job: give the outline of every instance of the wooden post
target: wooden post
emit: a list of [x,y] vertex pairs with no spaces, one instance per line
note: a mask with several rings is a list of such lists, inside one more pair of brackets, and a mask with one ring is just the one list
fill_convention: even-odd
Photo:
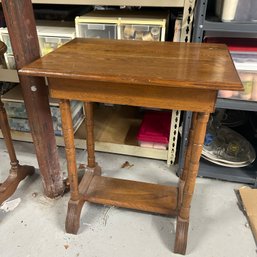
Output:
[[62,123],[63,136],[64,138],[66,155],[68,172],[69,174],[69,179],[71,195],[71,200],[75,201],[79,200],[78,178],[77,172],[76,161],[76,153],[74,141],[74,133],[73,129],[72,116],[70,108],[70,102],[71,101],[62,99],[59,103],[60,107]]
[[[19,76],[24,100],[32,135],[44,188],[46,196],[53,198],[63,193],[64,188],[62,178],[62,174],[59,163],[57,150],[49,104],[48,93],[48,89],[43,78],[35,78]],[[39,45],[31,0],[2,0],[2,5],[7,26],[16,63],[17,69],[18,69],[40,57]]]
[[93,117],[93,103],[91,102],[88,102],[84,103],[86,115],[86,131],[87,143],[88,161],[88,167],[90,168],[94,168],[96,167],[95,156],[94,136],[94,132]]
[[188,172],[189,172],[190,160],[192,148],[192,143],[194,135],[194,129],[196,125],[197,119],[197,113],[193,113],[193,116],[191,122],[191,126],[188,137],[189,137],[188,143],[187,145],[187,149],[185,157],[185,161],[183,170],[180,176],[179,183],[179,188],[178,205],[178,209],[180,210],[183,199],[184,190],[185,182],[186,181]]
[[185,180],[184,182],[182,199],[180,203],[180,208],[178,212],[176,231],[176,237],[174,251],[176,253],[185,254],[186,252],[189,222],[190,208],[194,190],[196,178],[198,173],[200,159],[204,142],[207,124],[209,119],[209,113],[205,112],[205,113],[200,112],[193,115],[192,126],[189,140],[190,144],[188,152],[185,162],[188,166],[185,175],[181,175]]
[[[10,160],[11,168],[9,172],[9,175],[6,180],[2,183],[0,183],[0,205],[14,193],[18,186],[20,182],[24,179],[29,175],[32,175],[35,171],[34,167],[25,165],[19,165],[14,148],[11,137],[10,129],[6,112],[0,96],[0,126],[9,156]],[[0,64],[6,69],[6,65],[4,59],[2,58],[7,49],[6,45],[0,40],[0,58],[2,62]]]

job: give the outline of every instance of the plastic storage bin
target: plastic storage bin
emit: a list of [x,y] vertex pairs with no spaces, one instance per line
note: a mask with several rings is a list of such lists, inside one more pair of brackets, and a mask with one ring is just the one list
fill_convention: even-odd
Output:
[[0,28],[0,37],[1,41],[2,41],[6,44],[7,48],[6,54],[13,54],[12,48],[11,45],[10,39],[7,28]]
[[[13,130],[23,132],[30,132],[30,130],[29,123],[27,118],[13,117],[9,117],[9,114],[7,110],[9,125],[12,131]],[[83,120],[84,114],[83,108],[83,104],[79,103],[73,111],[72,114],[72,120],[74,132],[77,130]],[[61,119],[58,114],[57,116],[56,114],[57,112],[54,107],[50,107],[51,112],[52,116],[54,132],[56,136],[61,136],[63,135],[62,130],[62,126]],[[58,113],[60,113],[60,111],[58,108]]]
[[16,69],[16,65],[15,60],[13,55],[6,55],[5,58],[8,70],[9,69]]
[[241,80],[244,86],[244,91],[241,92],[237,91],[229,91],[223,90],[219,91],[219,97],[224,98],[229,98],[245,100],[257,101],[257,85],[256,81],[257,81],[257,38],[236,38],[212,37],[208,37],[203,41],[210,43],[223,43],[227,44],[229,49],[236,68],[239,74]]
[[80,16],[75,18],[76,34],[77,37],[94,38],[122,39],[135,40],[165,41],[166,25],[168,16],[166,12],[162,13],[136,12],[112,11],[94,11],[84,16]]
[[91,12],[84,16],[79,16],[75,18],[76,35],[77,37],[90,38],[96,38],[113,39],[117,39],[117,30],[118,18],[116,17],[112,17],[108,15],[108,12],[100,11],[101,12],[93,11],[95,12]]
[[77,26],[77,31],[78,31],[77,35],[78,37],[89,38],[98,38],[113,39],[117,39],[117,25],[113,24],[109,24],[93,23],[88,23],[80,22]]
[[121,39],[132,40],[155,41],[160,41],[161,39],[161,26],[154,26],[129,24],[125,24],[120,26],[121,32]]
[[[44,55],[52,51],[63,44],[69,41],[75,37],[75,28],[70,27],[50,26],[37,26],[37,31],[39,42],[41,55]],[[15,69],[16,67],[12,50],[9,36],[7,28],[0,28],[0,37],[2,41],[6,43],[8,49],[5,55],[6,64],[9,69]]]
[[257,51],[255,52],[232,52],[231,55],[235,65],[236,69],[242,71],[250,71],[257,72]]
[[[10,124],[10,128],[13,130],[25,132],[29,132],[30,130],[26,111],[25,107],[24,102],[21,96],[21,90],[20,86],[17,86],[12,89],[2,96],[2,100],[4,104],[8,117],[9,122]],[[55,135],[62,135],[61,116],[59,106],[57,100],[50,100],[50,109],[52,117],[54,128]],[[76,101],[71,101],[71,108],[73,124],[74,132],[79,126],[84,118],[84,114],[83,103]]]
[[244,91],[236,91],[220,90],[218,96],[222,98],[228,98],[244,100],[248,100],[257,101],[257,71],[256,73],[243,71],[239,72],[241,71],[238,72],[241,80],[244,87]]
[[41,54],[42,56],[50,52],[64,44],[68,42],[75,37],[75,28],[70,27],[50,26],[37,26],[37,30]]
[[65,43],[69,42],[72,39],[70,38],[54,37],[42,36],[38,35],[39,41],[41,53],[42,56],[45,55],[50,52],[59,47]]
[[150,111],[146,112],[141,123],[139,131],[137,135],[137,140],[140,146],[143,147],[149,147],[153,148],[166,149],[168,145],[169,141],[169,137],[171,121],[171,113],[169,112],[157,111]]

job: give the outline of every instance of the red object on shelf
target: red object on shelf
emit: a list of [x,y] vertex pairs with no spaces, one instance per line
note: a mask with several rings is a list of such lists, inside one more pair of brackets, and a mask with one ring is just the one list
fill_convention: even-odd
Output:
[[157,111],[150,111],[146,112],[143,119],[137,136],[137,140],[141,142],[150,142],[162,144],[168,144],[169,140],[170,127],[171,123],[171,112]]
[[211,43],[223,43],[227,45],[230,51],[245,52],[257,52],[257,39],[255,38],[236,38],[218,37],[206,37],[204,40],[204,42]]

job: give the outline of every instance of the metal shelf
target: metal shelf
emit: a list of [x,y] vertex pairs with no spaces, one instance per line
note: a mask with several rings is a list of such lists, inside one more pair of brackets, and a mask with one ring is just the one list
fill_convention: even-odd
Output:
[[[198,176],[201,177],[212,178],[229,181],[236,182],[244,183],[254,185],[254,187],[257,187],[257,158],[254,163],[246,167],[238,168],[231,168],[217,165],[206,160],[201,157]],[[179,176],[183,170],[184,165],[185,151],[188,139],[189,125],[191,121],[192,112],[187,112],[184,117],[183,122],[184,123],[183,128],[183,135],[180,152],[180,155],[177,172]],[[255,148],[257,151],[256,147]]]
[[[193,42],[202,42],[205,31],[214,32],[219,32],[223,36],[228,34],[225,33],[239,33],[237,34],[240,38],[242,34],[247,36],[250,34],[257,35],[257,23],[250,23],[222,22],[216,17],[206,17],[208,0],[198,0],[196,4],[194,23],[193,25],[194,29],[192,39]],[[217,165],[202,159],[201,159],[199,171],[199,176],[243,183],[251,184],[257,187],[257,160],[250,166],[242,168],[230,168]],[[257,111],[257,102],[251,101],[218,98],[216,104],[217,109],[218,108],[240,110],[253,111]],[[180,155],[178,167],[178,175],[181,173],[184,167],[185,151],[188,139],[189,127],[190,121],[192,114],[188,112],[184,115],[183,124],[183,134],[180,147]]]
[[216,108],[230,109],[237,110],[252,111],[256,111],[257,109],[257,102],[251,101],[240,100],[230,99],[218,98],[216,102]]
[[246,167],[240,168],[232,168],[220,166],[207,161],[202,158],[200,164],[199,172],[199,176],[202,177],[212,178],[230,181],[234,182],[238,182],[242,183],[251,184],[256,186],[256,179],[257,161],[256,161],[251,165]]
[[1,81],[9,82],[18,83],[19,83],[19,80],[17,70],[1,69],[0,67],[0,75]]
[[210,18],[206,20],[204,20],[202,29],[206,31],[226,32],[248,33],[256,33],[257,29],[257,23],[250,22],[248,23],[227,22],[222,22],[217,20],[217,18],[213,17],[215,18]]
[[[104,0],[72,0],[74,1],[66,0],[32,0],[32,3],[49,4],[68,4],[77,5],[75,4],[82,5],[109,5],[124,6],[122,5],[131,6],[142,6],[163,7],[183,7],[185,1],[183,0],[161,0],[157,1],[153,0],[129,0],[131,1],[123,0],[112,0],[108,1]],[[1,2],[1,0],[0,0],[0,4]]]

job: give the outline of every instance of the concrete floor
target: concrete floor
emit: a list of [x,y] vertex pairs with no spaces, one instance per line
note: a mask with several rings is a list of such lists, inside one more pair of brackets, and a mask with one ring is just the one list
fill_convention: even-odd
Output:
[[[135,257],[139,256],[156,257],[163,257],[180,256],[172,253],[175,237],[175,219],[167,217],[112,207],[90,204],[86,204],[83,209],[81,219],[81,227],[77,236],[65,233],[64,226],[69,194],[55,200],[47,199],[42,193],[41,180],[37,169],[36,174],[22,182],[14,195],[8,200],[21,199],[20,204],[10,212],[0,211],[0,257],[62,257],[66,256],[73,257]],[[244,185],[234,183],[198,178],[191,210],[191,219],[187,252],[187,256],[194,257],[251,257],[256,256],[256,246],[246,218],[237,205],[237,200],[234,190]],[[164,184],[175,184],[178,180],[174,173],[174,169],[168,168],[164,161],[160,161],[101,153],[97,153],[97,159],[99,164],[104,167],[103,174],[107,176],[119,177],[136,180]],[[32,165],[38,167],[32,144],[16,142],[15,146],[20,163]],[[9,166],[8,156],[2,141],[0,139],[0,181],[4,180],[8,172]],[[64,149],[59,148],[61,166],[65,173],[66,167]],[[77,150],[78,163],[85,163],[85,151]],[[135,166],[121,169],[121,165],[126,161]]]

